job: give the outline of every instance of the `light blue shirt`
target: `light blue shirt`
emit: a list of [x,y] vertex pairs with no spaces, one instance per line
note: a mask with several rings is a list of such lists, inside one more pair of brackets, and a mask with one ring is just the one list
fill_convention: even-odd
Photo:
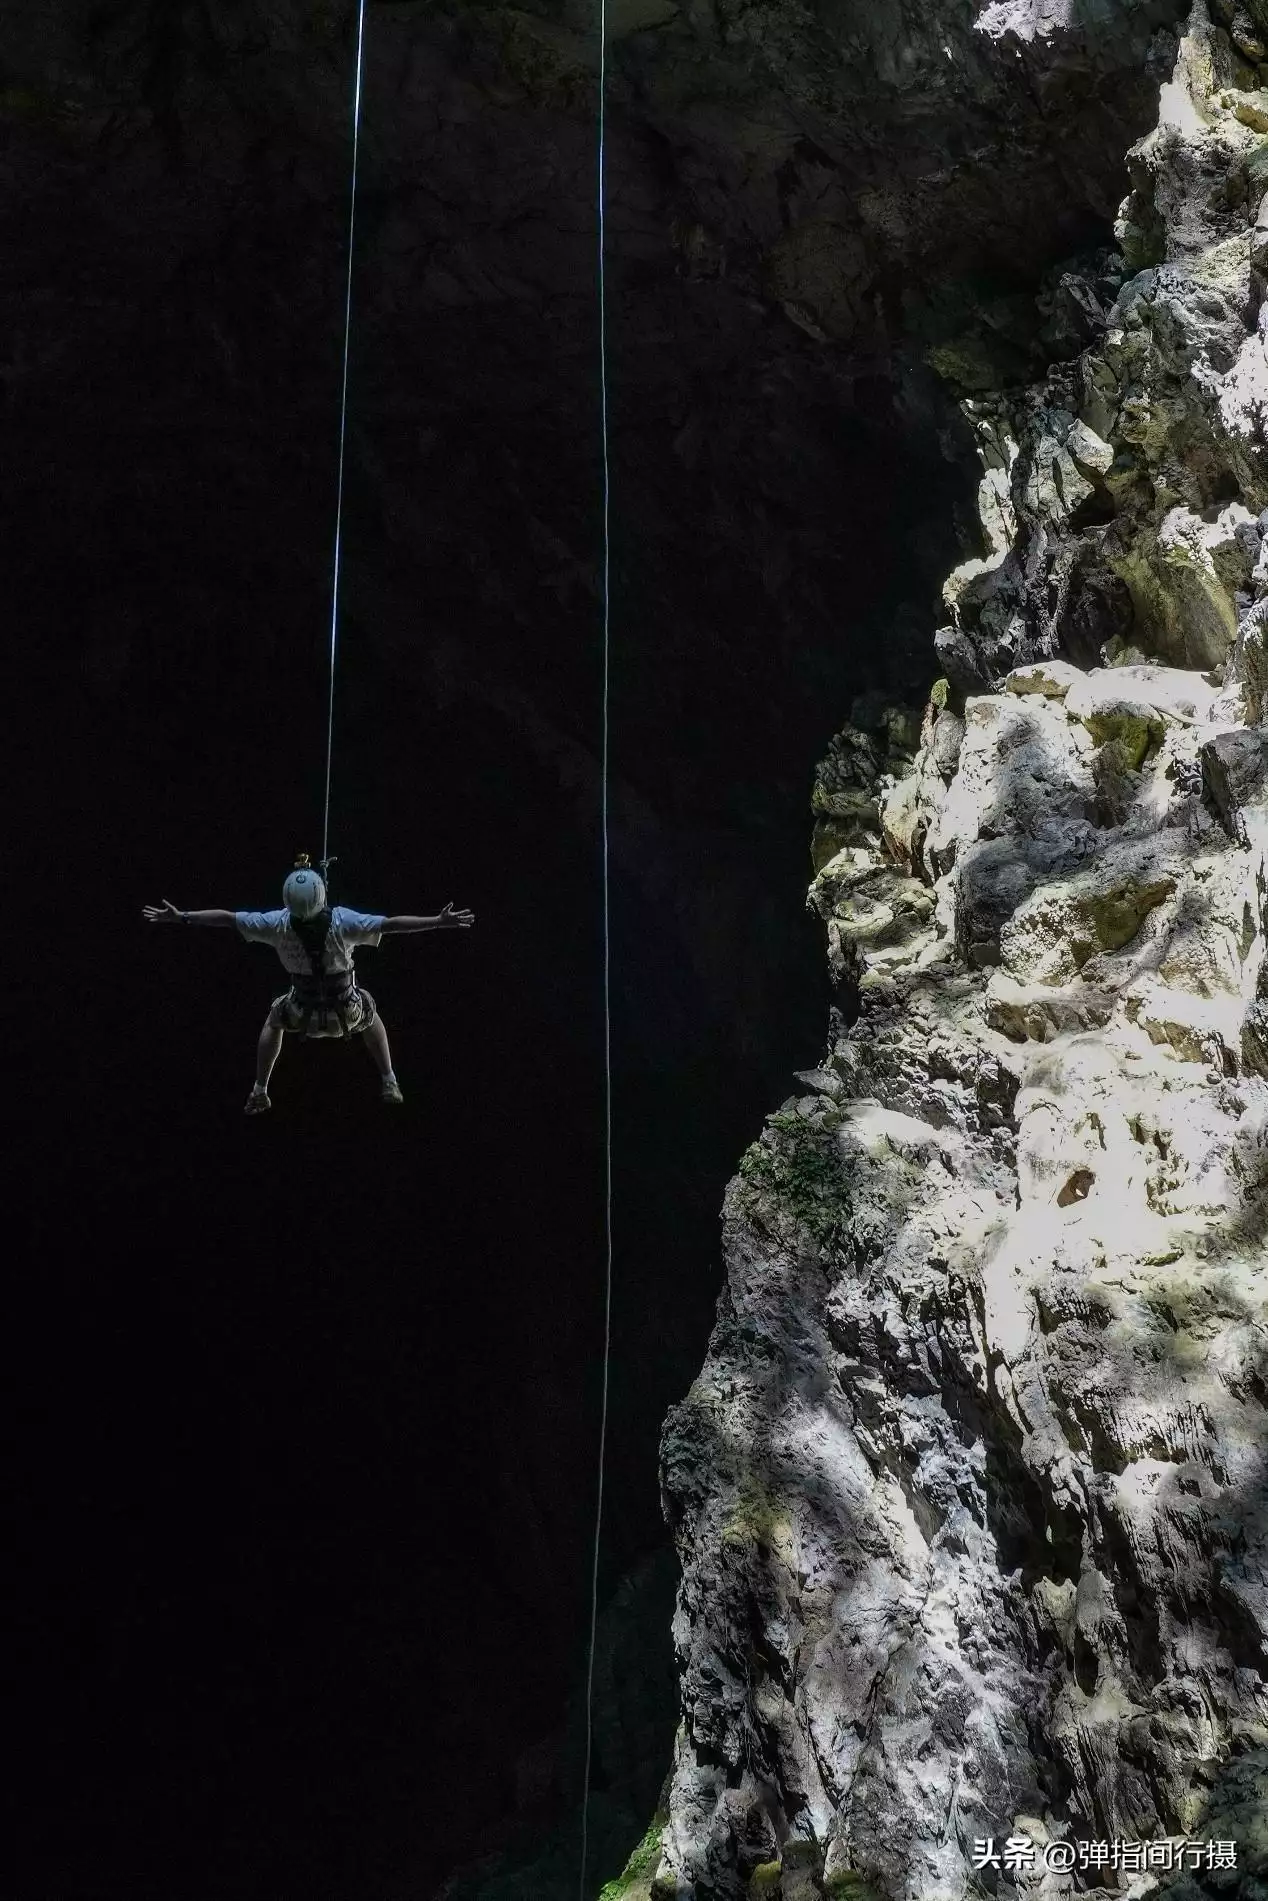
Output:
[[[337,905],[331,911],[331,923],[324,947],[322,966],[326,973],[352,972],[354,950],[360,946],[378,947],[385,916],[360,913]],[[292,927],[289,911],[281,909],[272,912],[235,912],[235,923],[244,940],[272,944],[289,976],[309,975],[311,968],[307,953]]]

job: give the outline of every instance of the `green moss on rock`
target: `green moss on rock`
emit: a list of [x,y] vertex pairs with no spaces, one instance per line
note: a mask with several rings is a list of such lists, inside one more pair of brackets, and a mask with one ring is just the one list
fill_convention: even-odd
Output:
[[848,1212],[841,1159],[834,1136],[841,1117],[828,1112],[814,1122],[794,1112],[780,1112],[770,1117],[764,1138],[747,1150],[739,1163],[739,1204],[748,1214],[761,1217],[763,1200],[769,1200],[793,1216],[821,1245],[838,1237]]
[[1129,882],[1113,892],[1090,895],[1086,902],[1086,914],[1095,934],[1095,948],[1108,953],[1118,950],[1136,935],[1148,913],[1174,890],[1174,879],[1161,879],[1142,883]]
[[660,1858],[665,1816],[657,1815],[642,1839],[632,1852],[621,1874],[603,1887],[597,1901],[640,1901],[643,1896],[650,1897],[653,1891],[651,1884]]
[[1114,744],[1124,767],[1131,771],[1139,770],[1150,750],[1162,742],[1165,730],[1163,718],[1145,708],[1119,704],[1106,706],[1086,716],[1084,723],[1097,745]]
[[775,1494],[765,1491],[756,1481],[750,1481],[734,1502],[722,1527],[720,1537],[724,1545],[751,1545],[766,1552],[790,1557],[793,1545],[793,1522],[786,1503]]

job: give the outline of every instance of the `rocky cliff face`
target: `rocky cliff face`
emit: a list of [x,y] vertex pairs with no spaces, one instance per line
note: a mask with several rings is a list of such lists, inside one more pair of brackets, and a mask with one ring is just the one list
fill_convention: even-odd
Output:
[[[863,700],[815,783],[815,909],[841,996],[826,1057],[748,1151],[725,1199],[727,1280],[705,1366],[663,1435],[663,1494],[684,1570],[675,1623],[683,1713],[665,1810],[621,1890],[660,1897],[847,1896],[943,1901],[990,1893],[1056,1896],[1100,1884],[1130,1895],[1264,1894],[1268,1880],[1268,669],[1268,373],[1263,336],[1268,255],[1266,10],[1199,0],[1161,90],[1157,127],[1130,152],[1131,192],[1117,216],[1121,263],[1065,280],[1064,299],[1088,327],[1088,347],[1037,383],[965,401],[981,452],[980,513],[988,550],[948,579],[939,679],[921,722]],[[1236,1842],[1237,1867],[1180,1873],[974,1868],[979,1837],[1046,1843],[1208,1837]],[[997,5],[977,21],[1023,57],[1034,33],[1062,34],[1065,9]]]

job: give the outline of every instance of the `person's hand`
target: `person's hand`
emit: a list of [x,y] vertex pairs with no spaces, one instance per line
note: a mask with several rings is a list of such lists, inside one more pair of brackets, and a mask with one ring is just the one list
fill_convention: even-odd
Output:
[[470,909],[455,910],[451,902],[445,905],[438,917],[438,928],[470,928],[474,923],[474,914]]
[[170,901],[165,900],[161,906],[148,905],[143,908],[143,916],[149,923],[162,923],[179,922],[183,920],[183,913]]

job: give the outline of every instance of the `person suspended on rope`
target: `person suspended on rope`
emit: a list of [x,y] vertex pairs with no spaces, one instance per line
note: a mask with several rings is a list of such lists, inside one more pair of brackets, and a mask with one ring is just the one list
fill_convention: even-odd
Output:
[[377,947],[383,935],[470,927],[475,922],[471,910],[457,910],[448,902],[436,916],[381,916],[328,905],[325,880],[303,853],[283,885],[283,909],[261,912],[214,910],[182,911],[170,901],[142,909],[149,923],[235,927],[246,941],[272,944],[292,981],[290,989],[274,1000],[258,1041],[256,1080],[244,1111],[253,1116],[271,1108],[268,1084],[286,1033],[313,1038],[361,1035],[381,1077],[382,1100],[395,1105],[404,1100],[392,1066],[387,1034],[371,994],[356,983],[353,962],[357,947]]

